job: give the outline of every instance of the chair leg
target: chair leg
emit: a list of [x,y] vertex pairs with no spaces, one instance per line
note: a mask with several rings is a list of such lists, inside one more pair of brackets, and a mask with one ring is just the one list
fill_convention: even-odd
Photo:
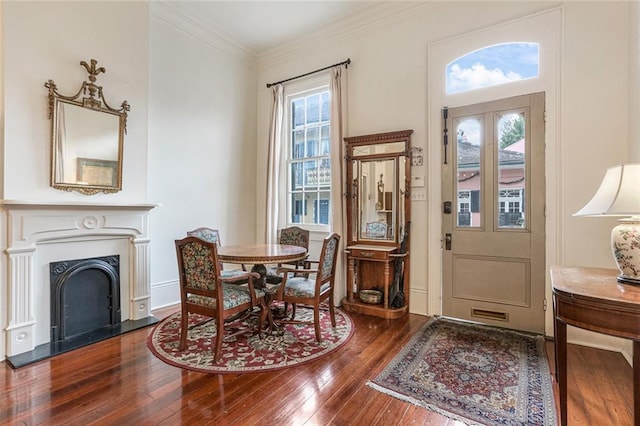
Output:
[[214,362],[218,362],[221,356],[224,330],[224,321],[219,318],[216,319],[217,325],[217,331],[216,340],[214,346]]
[[296,312],[296,304],[294,303],[292,303],[292,315],[291,319],[293,320],[295,318]]
[[319,304],[315,304],[314,307],[314,323],[316,339],[319,343],[322,341],[321,336],[320,322],[319,319],[320,315]]
[[179,350],[183,352],[186,348],[187,343],[188,323],[188,312],[183,308],[181,315],[180,339],[179,344]]
[[330,316],[332,327],[336,328],[335,309],[333,302],[333,298],[332,294],[329,298],[328,302],[329,304],[329,308]]

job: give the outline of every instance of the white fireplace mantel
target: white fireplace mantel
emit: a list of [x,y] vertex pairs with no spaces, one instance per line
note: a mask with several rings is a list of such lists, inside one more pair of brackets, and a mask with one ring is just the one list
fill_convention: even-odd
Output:
[[38,255],[43,244],[62,244],[71,240],[80,247],[84,244],[99,245],[106,238],[125,238],[129,240],[127,252],[121,254],[128,257],[130,264],[129,273],[121,278],[121,285],[127,287],[129,320],[139,320],[150,316],[150,261],[148,227],[149,211],[159,205],[146,203],[130,204],[118,204],[37,202],[2,200],[0,206],[5,213],[6,232],[7,300],[6,309],[8,320],[5,330],[6,356],[12,356],[33,350],[36,346],[35,331],[37,322],[48,321],[48,318],[38,318],[43,313],[34,307],[36,280],[46,279],[37,272]]

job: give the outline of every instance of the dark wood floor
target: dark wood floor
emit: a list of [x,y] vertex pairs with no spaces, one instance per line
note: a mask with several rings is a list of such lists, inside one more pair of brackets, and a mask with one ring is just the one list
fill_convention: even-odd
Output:
[[[201,425],[396,425],[400,424],[453,425],[457,423],[425,409],[398,400],[369,388],[365,383],[377,374],[427,318],[416,315],[408,315],[398,320],[387,320],[352,314],[356,332],[346,347],[318,361],[288,369],[271,372],[240,375],[212,375],[187,371],[164,364],[147,349],[146,340],[151,328],[136,331],[15,370],[4,362],[0,363],[0,424],[25,425],[91,424],[148,425],[196,424]],[[632,369],[619,353],[569,345],[569,425],[632,425]],[[160,319],[175,309],[153,312]],[[553,370],[552,342],[548,347]]]

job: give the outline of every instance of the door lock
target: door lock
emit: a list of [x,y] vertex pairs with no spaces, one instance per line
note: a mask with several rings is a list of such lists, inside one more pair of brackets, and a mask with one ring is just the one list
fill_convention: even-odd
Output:
[[451,233],[446,233],[445,236],[445,250],[451,250],[451,247],[452,237]]
[[452,212],[452,205],[451,201],[444,201],[443,206],[443,213],[446,214],[451,214]]

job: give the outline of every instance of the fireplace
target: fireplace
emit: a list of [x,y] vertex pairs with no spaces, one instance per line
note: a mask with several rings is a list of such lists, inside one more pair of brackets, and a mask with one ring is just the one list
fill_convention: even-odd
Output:
[[[1,205],[5,213],[6,244],[2,263],[6,272],[6,303],[0,310],[5,313],[0,319],[0,350],[11,366],[18,367],[119,334],[157,322],[150,312],[150,256],[148,232],[148,215],[154,204],[129,204],[125,205],[62,203],[36,203],[4,200]],[[105,308],[97,312],[75,312],[80,306],[104,303]],[[88,288],[81,282],[99,279],[101,284]],[[52,279],[52,265],[56,269],[66,269]],[[81,319],[67,320],[68,313],[79,314]],[[57,283],[66,270],[68,282]],[[95,323],[88,328],[84,328],[87,322]],[[117,267],[112,264],[115,258]]]
[[118,255],[103,257],[61,261],[50,263],[51,307],[51,342],[55,343],[76,339],[88,339],[96,331],[113,328],[121,322],[120,296],[119,259]]

